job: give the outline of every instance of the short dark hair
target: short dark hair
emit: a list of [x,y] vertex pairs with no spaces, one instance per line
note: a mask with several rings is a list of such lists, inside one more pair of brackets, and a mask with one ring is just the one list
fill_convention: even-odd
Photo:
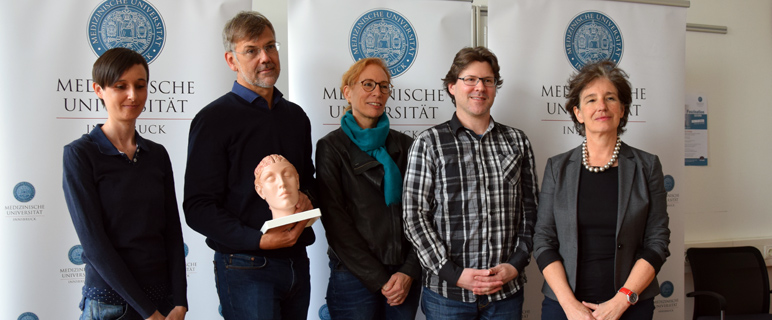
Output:
[[607,60],[603,60],[595,63],[585,65],[579,72],[572,75],[568,80],[569,90],[565,107],[570,115],[578,134],[585,137],[585,125],[579,122],[574,112],[574,108],[580,108],[581,93],[587,85],[599,78],[607,78],[616,88],[618,97],[623,108],[623,115],[617,128],[617,135],[621,135],[625,130],[629,115],[629,109],[632,102],[632,95],[631,86],[626,72],[616,66],[613,62]]
[[482,62],[488,62],[492,69],[497,84],[496,88],[500,89],[503,82],[500,75],[500,69],[496,55],[486,48],[481,46],[476,47],[466,47],[460,50],[455,56],[450,69],[443,80],[443,85],[445,90],[451,98],[451,100],[455,106],[455,98],[448,88],[448,85],[456,82],[460,73],[470,64],[475,61]]
[[92,69],[92,80],[102,87],[109,87],[119,80],[122,74],[135,65],[139,64],[143,66],[149,79],[149,68],[147,62],[142,55],[130,49],[119,47],[110,49],[103,53],[95,62]]
[[[98,85],[103,88],[111,86],[118,81],[125,71],[138,64],[143,66],[147,75],[147,80],[149,80],[149,70],[148,63],[142,55],[128,48],[117,47],[108,50],[101,55],[94,63],[92,69],[92,80]],[[104,107],[104,102],[100,97],[100,100]]]
[[224,48],[226,52],[230,52],[234,51],[236,42],[246,39],[256,39],[263,32],[266,27],[269,28],[275,37],[275,31],[270,21],[263,15],[256,11],[242,11],[227,22],[223,30],[222,35]]

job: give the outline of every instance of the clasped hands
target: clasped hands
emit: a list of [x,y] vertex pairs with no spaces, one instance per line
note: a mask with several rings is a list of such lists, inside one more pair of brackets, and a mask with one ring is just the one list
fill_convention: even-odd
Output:
[[502,290],[504,284],[509,282],[516,278],[519,273],[515,267],[508,263],[503,263],[488,269],[479,269],[465,268],[457,282],[457,286],[471,291],[476,295],[489,295]]
[[615,297],[605,302],[599,303],[580,302],[576,299],[567,306],[562,306],[569,320],[615,320],[619,319],[629,306],[625,296],[618,293]]

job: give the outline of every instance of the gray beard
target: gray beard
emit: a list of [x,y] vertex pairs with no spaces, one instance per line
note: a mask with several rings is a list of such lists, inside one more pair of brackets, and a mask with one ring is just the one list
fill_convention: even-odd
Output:
[[252,85],[257,87],[269,89],[274,87],[274,85],[270,85],[260,80],[256,77],[255,79],[250,81],[243,70],[242,66],[240,62],[236,56],[236,63],[237,61],[239,67],[239,71],[241,74],[243,79],[248,83]]
[[240,71],[242,75],[243,78],[251,85],[263,88],[273,88],[273,85],[270,85],[256,78],[255,79],[251,81],[247,78],[245,73],[242,71]]

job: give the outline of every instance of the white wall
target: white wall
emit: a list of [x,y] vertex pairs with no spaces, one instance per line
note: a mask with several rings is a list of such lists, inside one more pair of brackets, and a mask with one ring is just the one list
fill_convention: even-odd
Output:
[[769,94],[772,90],[772,1],[761,0],[728,1],[718,0],[692,0],[687,13],[687,22],[728,26],[728,34],[724,35],[690,32],[686,36],[686,91],[704,93],[708,100],[709,152],[707,167],[687,167],[684,196],[681,203],[685,213],[685,235],[686,243],[744,238],[772,238],[772,211],[767,201],[772,193],[772,172],[767,166],[772,155],[772,144],[766,141],[767,128],[772,117]]
[[[708,99],[709,163],[708,167],[686,167],[685,190],[681,204],[685,213],[685,235],[686,247],[707,245],[718,246],[751,245],[763,250],[763,246],[772,244],[772,211],[766,202],[770,195],[772,172],[765,166],[772,155],[772,145],[764,139],[768,122],[772,119],[772,111],[769,107],[769,94],[772,88],[772,1],[761,0],[728,1],[718,0],[692,0],[687,13],[687,23],[727,26],[728,31],[726,35],[691,32],[686,33],[686,92],[703,94]],[[685,319],[692,319],[693,299],[685,299]],[[691,274],[686,272],[685,293],[693,289]],[[751,239],[742,241],[736,239]]]

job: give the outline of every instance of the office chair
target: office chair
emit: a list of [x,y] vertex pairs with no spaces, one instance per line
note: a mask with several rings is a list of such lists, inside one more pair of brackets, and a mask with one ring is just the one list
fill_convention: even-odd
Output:
[[695,297],[693,320],[748,320],[765,319],[772,320],[772,314],[769,314],[770,300],[770,289],[769,278],[764,260],[758,249],[754,247],[725,247],[723,248],[688,248],[686,255],[691,267],[694,286],[694,292],[687,293],[687,297]]

